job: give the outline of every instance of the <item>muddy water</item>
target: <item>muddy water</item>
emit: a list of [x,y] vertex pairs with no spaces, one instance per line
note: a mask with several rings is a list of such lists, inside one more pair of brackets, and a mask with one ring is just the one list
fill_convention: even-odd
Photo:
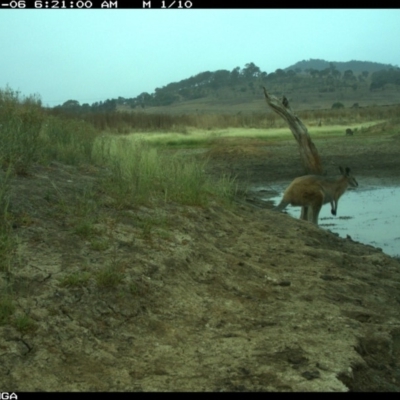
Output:
[[[396,186],[379,187],[375,186],[370,186],[362,189],[348,190],[339,201],[337,213],[336,217],[331,215],[329,204],[323,206],[319,216],[319,225],[323,228],[339,234],[342,237],[350,236],[354,240],[380,248],[387,254],[394,256],[400,256],[400,187]],[[281,195],[274,197],[266,197],[262,200],[273,200],[277,205],[281,199],[283,191],[286,186],[275,187]],[[299,218],[301,208],[288,206],[286,211],[295,218]]]

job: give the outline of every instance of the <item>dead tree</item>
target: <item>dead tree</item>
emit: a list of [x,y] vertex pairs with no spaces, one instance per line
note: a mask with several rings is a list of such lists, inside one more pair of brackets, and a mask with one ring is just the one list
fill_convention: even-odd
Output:
[[289,105],[288,99],[284,96],[281,102],[276,96],[274,96],[268,93],[265,87],[263,87],[266,101],[268,105],[288,123],[289,127],[299,146],[299,150],[302,162],[305,169],[308,174],[317,174],[319,175],[323,173],[322,164],[319,154],[309,135],[307,128],[298,117],[294,114]]

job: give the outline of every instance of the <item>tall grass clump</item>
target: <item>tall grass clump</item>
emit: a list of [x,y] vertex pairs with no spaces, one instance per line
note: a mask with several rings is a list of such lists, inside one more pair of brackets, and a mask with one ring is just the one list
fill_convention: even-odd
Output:
[[44,115],[41,106],[41,101],[37,96],[30,96],[20,100],[19,93],[8,88],[4,90],[0,90],[0,159],[3,167],[11,165],[16,173],[21,174],[26,174],[32,162],[36,160],[40,147],[40,142],[39,137]]
[[[15,309],[10,289],[9,282],[12,270],[11,269],[17,247],[17,242],[15,238],[12,234],[12,230],[8,212],[9,202],[10,182],[12,174],[12,170],[13,166],[10,163],[5,171],[0,167],[0,272],[3,279],[0,288],[0,325],[8,323]],[[4,159],[0,158],[0,165],[4,164]]]
[[[141,139],[123,139],[110,141],[111,153],[110,165],[111,173],[109,178],[105,182],[106,191],[115,197],[120,206],[132,206],[140,204],[148,204],[156,200],[173,201],[181,204],[194,205],[205,205],[209,197],[213,195],[226,199],[234,193],[234,181],[225,178],[219,183],[211,182],[205,172],[205,163],[183,156],[168,155],[157,150]],[[224,189],[216,188],[219,184],[224,185]]]
[[15,239],[12,234],[10,225],[9,208],[9,198],[11,186],[11,179],[14,174],[26,174],[32,164],[38,157],[40,146],[39,136],[42,123],[44,117],[41,106],[40,100],[35,96],[33,96],[21,99],[18,92],[14,91],[7,87],[6,89],[0,91],[0,271],[4,271],[9,272],[16,245]]
[[90,163],[92,160],[92,156],[94,141],[98,134],[93,125],[82,120],[57,116],[49,116],[43,125],[41,136],[43,144],[42,151],[43,158],[46,160],[55,160],[69,164],[75,165],[81,163]]
[[11,229],[8,216],[9,198],[10,187],[11,169],[10,165],[5,172],[0,169],[0,271],[9,271],[9,268],[15,246],[15,241],[11,234]]

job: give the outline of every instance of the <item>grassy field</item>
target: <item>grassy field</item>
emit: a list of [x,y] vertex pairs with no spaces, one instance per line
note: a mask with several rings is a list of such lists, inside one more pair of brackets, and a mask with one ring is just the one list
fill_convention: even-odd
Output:
[[[261,129],[251,128],[234,128],[205,130],[188,128],[184,133],[172,132],[164,132],[132,133],[128,135],[109,135],[110,138],[128,140],[134,142],[140,140],[152,147],[165,148],[202,148],[212,146],[218,139],[225,138],[234,138],[255,139],[268,141],[275,140],[286,140],[292,138],[292,133],[288,127]],[[343,136],[345,132],[344,126],[339,124],[331,124],[333,125],[319,127],[314,126],[309,129],[310,135],[314,138],[334,137]],[[365,135],[373,130],[370,128],[381,126],[385,121],[377,120],[379,121],[370,121],[363,123],[353,124],[350,126],[353,131]]]
[[[184,114],[180,115],[136,113],[110,113],[82,115],[82,119],[91,124],[99,131],[109,134],[150,133],[169,133],[173,132],[183,134],[193,133],[197,130],[213,132],[229,129],[258,129],[265,130],[287,128],[286,122],[276,114],[268,110],[262,112],[227,114]],[[389,106],[387,107],[345,108],[321,110],[303,110],[296,113],[306,126],[310,128],[315,127],[343,126],[345,129],[363,125],[370,122],[394,120],[400,113],[400,106]]]

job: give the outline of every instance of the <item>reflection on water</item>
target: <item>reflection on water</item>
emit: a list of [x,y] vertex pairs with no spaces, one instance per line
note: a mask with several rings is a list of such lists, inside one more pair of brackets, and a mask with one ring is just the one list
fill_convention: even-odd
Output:
[[[336,217],[331,215],[329,203],[323,206],[319,215],[319,224],[322,228],[330,230],[337,233],[342,237],[349,235],[354,240],[380,248],[386,253],[393,256],[400,256],[400,187],[376,187],[365,190],[358,189],[354,190],[349,190],[340,198]],[[299,218],[300,212],[300,207],[287,206],[286,211],[295,218]],[[280,196],[267,198],[278,204],[282,197],[283,187]]]

